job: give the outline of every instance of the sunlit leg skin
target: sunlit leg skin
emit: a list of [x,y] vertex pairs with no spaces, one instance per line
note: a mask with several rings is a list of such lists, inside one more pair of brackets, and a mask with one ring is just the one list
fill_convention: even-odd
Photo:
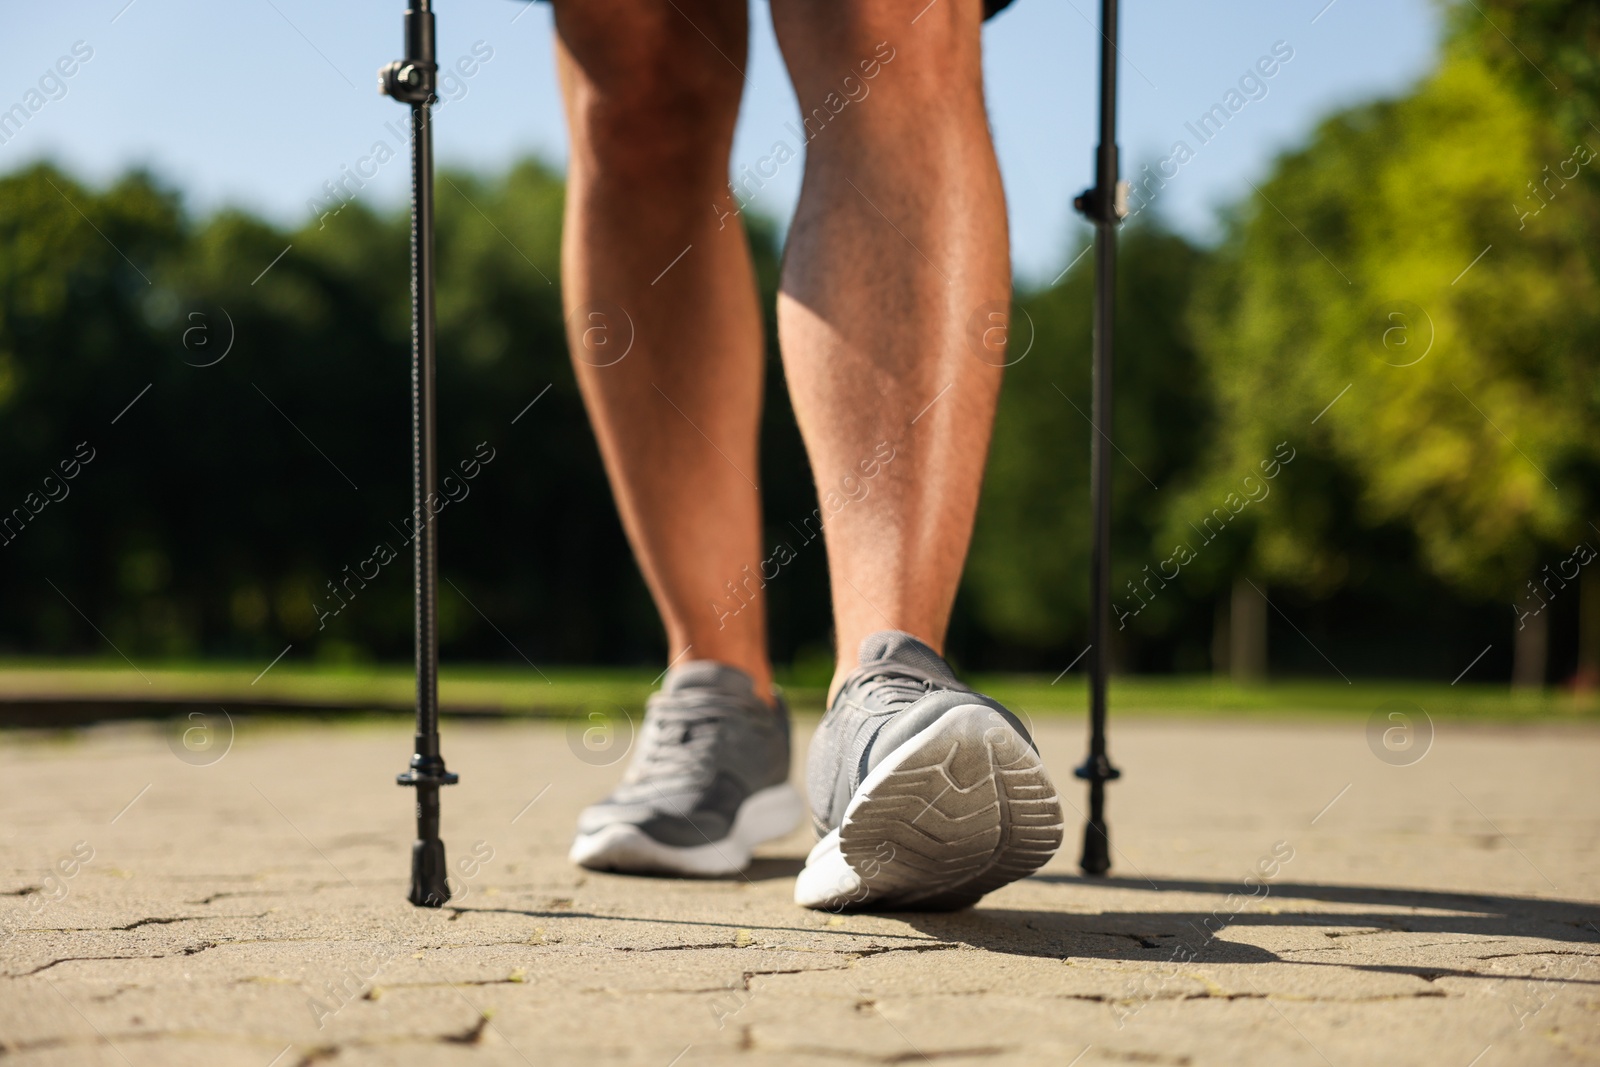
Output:
[[[965,687],[940,655],[969,543],[1005,357],[1003,334],[1010,290],[1005,208],[983,106],[978,0],[773,0],[777,30],[806,117],[817,102],[834,114],[810,139],[802,199],[789,239],[780,303],[780,333],[791,392],[822,497],[839,656],[827,716],[812,735],[807,760],[807,791],[818,838],[795,882],[795,903],[822,910],[906,908],[922,911],[964,908],[1046,864],[1060,846],[1063,828],[1060,800],[1024,723],[1000,704]],[[866,478],[883,442],[894,456]]]
[[941,651],[970,538],[1002,373],[1003,347],[981,348],[968,337],[973,315],[1008,306],[1010,275],[1004,196],[983,106],[979,0],[773,0],[774,23],[805,116],[851,101],[824,123],[811,122],[802,196],[788,240],[779,306],[780,337],[791,394],[821,495],[853,483],[886,442],[894,455],[867,483],[868,495],[830,514],[824,505],[839,665],[833,689],[851,667],[862,636],[884,629],[902,629]]
[[763,600],[758,581],[740,582],[761,560],[757,443],[762,387],[762,330],[749,249],[739,219],[726,215],[729,150],[743,82],[747,32],[746,0],[678,0],[677,7],[631,0],[556,0],[558,64],[572,141],[562,252],[563,292],[575,369],[628,536],[665,626],[670,653],[680,663],[710,658],[751,674],[760,695],[771,691]]

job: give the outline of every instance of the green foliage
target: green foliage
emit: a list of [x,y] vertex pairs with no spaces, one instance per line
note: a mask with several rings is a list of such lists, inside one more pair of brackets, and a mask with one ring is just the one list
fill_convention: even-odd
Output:
[[[236,211],[196,221],[182,214],[176,196],[136,173],[103,192],[84,188],[47,165],[0,178],[0,439],[9,461],[0,472],[0,508],[21,507],[0,549],[0,592],[11,609],[0,622],[0,647],[55,652],[120,649],[132,657],[200,654],[272,657],[292,641],[296,658],[406,657],[410,651],[412,575],[402,527],[410,512],[409,230],[404,213],[377,215],[354,202],[290,234]],[[484,445],[495,457],[441,516],[441,631],[449,655],[647,662],[659,654],[660,630],[621,533],[568,362],[557,282],[563,182],[545,167],[528,161],[490,178],[444,170],[438,181],[440,468],[455,469]],[[40,482],[84,440],[95,452],[61,500],[38,507]],[[786,409],[770,418],[771,458],[792,466],[800,448]],[[755,256],[771,303],[777,256],[770,226],[754,230]],[[366,581],[357,575],[385,543],[397,556]],[[777,522],[801,511],[793,490],[777,493]]]
[[[1570,145],[1584,139],[1600,144],[1600,28],[1600,4],[1572,0],[1474,0],[1470,3],[1454,3],[1448,8],[1452,48],[1479,56],[1497,77],[1514,87],[1537,113],[1549,115],[1562,143]],[[1589,182],[1600,181],[1591,172]]]
[[[1058,286],[1018,299],[1011,328],[1012,360],[1027,351],[1007,372],[963,596],[977,622],[1012,649],[1060,649],[1083,638],[1087,625],[1089,527],[1090,369],[1093,260],[1086,256]],[[1114,587],[1121,587],[1156,561],[1149,551],[1170,485],[1192,462],[1207,432],[1210,412],[1183,317],[1203,254],[1181,238],[1150,224],[1130,227],[1120,242],[1119,283],[1125,296],[1118,307],[1115,411],[1111,428],[1115,527]],[[1191,604],[1172,596],[1161,601],[1135,636],[1146,640],[1193,621]]]
[[1194,310],[1201,351],[1218,404],[1220,433],[1202,478],[1171,514],[1174,526],[1285,439],[1303,454],[1254,516],[1245,568],[1324,595],[1339,587],[1351,569],[1351,526],[1409,528],[1427,567],[1468,595],[1508,596],[1531,571],[1541,549],[1571,548],[1596,492],[1596,442],[1590,430],[1600,412],[1600,376],[1595,375],[1600,293],[1584,247],[1598,220],[1596,199],[1577,183],[1561,189],[1539,217],[1523,220],[1515,207],[1528,182],[1573,154],[1546,122],[1472,55],[1458,51],[1411,97],[1345,111],[1322,124],[1306,148],[1282,159],[1258,194],[1241,206]]

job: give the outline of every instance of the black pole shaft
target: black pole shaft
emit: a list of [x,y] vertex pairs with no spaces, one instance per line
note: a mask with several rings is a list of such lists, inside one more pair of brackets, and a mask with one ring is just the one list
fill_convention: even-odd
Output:
[[1118,776],[1108,757],[1105,728],[1110,657],[1111,448],[1117,228],[1120,222],[1119,163],[1116,136],[1118,0],[1101,0],[1099,136],[1095,159],[1095,186],[1086,200],[1095,228],[1095,268],[1093,322],[1091,477],[1092,510],[1089,679],[1090,729],[1088,758],[1077,773],[1089,783],[1089,806],[1080,865],[1087,874],[1102,875],[1110,868],[1109,837],[1104,815],[1104,783]]
[[415,6],[405,12],[405,59],[389,65],[382,73],[382,90],[411,107],[412,186],[411,277],[412,294],[413,511],[416,695],[416,728],[411,769],[397,777],[400,784],[416,788],[416,838],[414,842],[410,902],[418,906],[441,907],[449,898],[444,846],[440,836],[440,787],[456,782],[457,776],[447,771],[440,750],[438,721],[437,543],[431,505],[436,498],[436,349],[433,166],[431,116],[436,80],[434,21],[429,0],[415,0]]
[[435,315],[431,117],[428,104],[412,104],[413,191],[412,262],[413,330],[412,388],[413,396],[413,506],[414,548],[417,753],[429,757],[439,756],[437,677],[438,668],[436,532],[429,513],[429,501],[436,499],[435,428],[436,424]]
[[[415,754],[424,766],[441,758],[438,730],[437,540],[428,505],[436,493],[435,432],[436,421],[435,324],[431,112],[429,103],[411,104],[413,170],[412,239],[413,350],[412,371],[413,415],[413,492],[416,713]],[[448,899],[443,844],[439,836],[440,811],[439,784],[420,780],[416,785],[416,835],[411,903],[421,906],[440,906]]]

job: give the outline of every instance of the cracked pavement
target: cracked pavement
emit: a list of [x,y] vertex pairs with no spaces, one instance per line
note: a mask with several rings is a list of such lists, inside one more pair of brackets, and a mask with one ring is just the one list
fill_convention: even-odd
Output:
[[[1116,865],[1109,879],[1085,881],[1075,869],[1078,817],[1069,806],[1068,848],[1039,874],[957,914],[828,915],[794,907],[791,882],[811,842],[808,830],[764,848],[746,877],[704,882],[595,875],[564,861],[575,814],[621,772],[584,747],[583,723],[447,721],[444,751],[463,783],[445,792],[444,825],[457,898],[437,913],[406,905],[412,796],[391,783],[411,754],[408,723],[243,723],[225,756],[206,766],[175,758],[169,728],[133,724],[0,736],[0,1059],[20,1064],[217,1065],[610,1063],[678,1067],[709,1063],[1238,1064],[1421,1064],[1463,1067],[1600,1062],[1600,729],[1575,725],[1499,727],[1440,724],[1426,759],[1400,767],[1374,757],[1360,721],[1274,724],[1141,718],[1112,724],[1112,748],[1126,775],[1108,793]],[[1035,733],[1064,797],[1081,806],[1081,721],[1042,718]]]

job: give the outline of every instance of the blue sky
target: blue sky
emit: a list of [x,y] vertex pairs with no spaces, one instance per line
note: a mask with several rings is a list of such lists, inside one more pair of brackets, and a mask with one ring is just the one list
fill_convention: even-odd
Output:
[[[234,203],[291,226],[310,218],[307,200],[365,154],[404,110],[375,92],[375,70],[400,54],[400,0],[85,0],[13,6],[0,47],[0,111],[18,103],[77,41],[94,53],[0,150],[0,171],[46,156],[93,180],[105,180],[127,165],[143,164],[184,190],[196,212]],[[1298,144],[1332,108],[1403,91],[1431,68],[1437,52],[1438,16],[1430,0],[1243,0],[1218,5],[1170,0],[1125,0],[1121,139],[1125,173],[1168,156],[1180,138],[1196,151],[1161,195],[1160,209],[1179,229],[1203,239],[1214,234],[1217,208],[1247,194],[1278,152]],[[1093,146],[1098,4],[1091,0],[1017,0],[985,30],[989,106],[1009,199],[1015,264],[1022,279],[1049,280],[1064,266],[1077,234],[1069,199],[1089,181]],[[438,0],[441,61],[493,49],[438,119],[440,161],[492,169],[528,152],[561,163],[564,132],[554,81],[549,10],[503,0]],[[768,7],[758,0],[752,8],[752,46],[744,111],[734,147],[734,169],[762,158],[799,112],[773,41]],[[1226,95],[1280,41],[1294,56],[1249,89],[1253,98],[1204,146],[1186,127]],[[404,203],[408,179],[404,157],[384,166],[360,195],[379,206]],[[790,165],[760,191],[755,207],[786,220],[798,191],[800,169]]]

